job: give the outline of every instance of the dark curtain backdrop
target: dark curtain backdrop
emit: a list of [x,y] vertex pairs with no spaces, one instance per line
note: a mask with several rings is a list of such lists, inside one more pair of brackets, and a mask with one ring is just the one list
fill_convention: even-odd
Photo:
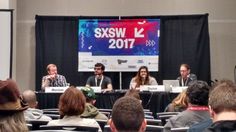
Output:
[[165,16],[161,17],[160,45],[159,72],[159,80],[170,79],[176,79],[177,76],[179,76],[179,67],[182,63],[186,63],[190,65],[192,73],[196,74],[199,80],[203,80],[209,83],[210,81],[210,46],[209,41],[208,20],[208,14],[203,15],[175,16]]
[[[161,85],[163,79],[175,79],[179,74],[179,65],[182,63],[188,63],[192,67],[191,71],[197,75],[200,80],[210,81],[210,57],[208,25],[208,15],[173,16],[152,16],[147,18],[161,18],[160,45],[159,72],[151,72],[151,75],[155,77]],[[68,83],[77,86],[84,86],[88,77],[94,73],[92,72],[78,72],[78,19],[81,18],[107,18],[118,19],[118,17],[86,17],[52,16],[36,16],[36,90],[41,90],[41,80],[43,76],[47,74],[46,67],[49,63],[53,63],[57,65],[59,74],[65,75]],[[122,88],[124,89],[128,88],[130,80],[137,73],[131,72],[122,72]],[[119,89],[120,83],[119,72],[105,72],[105,75],[111,77],[114,89]]]

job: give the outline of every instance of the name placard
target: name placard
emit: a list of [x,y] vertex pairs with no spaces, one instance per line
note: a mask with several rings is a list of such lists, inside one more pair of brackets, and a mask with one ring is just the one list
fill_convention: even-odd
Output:
[[144,91],[157,92],[165,92],[165,86],[163,85],[144,85],[140,86],[140,91]]
[[64,93],[64,92],[68,87],[69,86],[65,87],[45,87],[45,93]]
[[174,93],[180,93],[184,90],[188,88],[189,87],[183,87],[177,86],[179,87],[172,87],[172,88],[171,92]]

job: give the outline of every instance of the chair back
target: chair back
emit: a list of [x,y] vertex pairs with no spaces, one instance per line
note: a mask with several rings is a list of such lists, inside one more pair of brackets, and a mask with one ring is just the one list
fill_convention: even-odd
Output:
[[146,127],[146,131],[144,132],[162,132],[164,128],[164,126],[151,125],[147,125]]
[[[27,124],[28,124],[28,128],[30,128],[30,130],[39,130],[41,125],[45,125],[50,121],[38,120],[34,119],[36,120],[26,120]],[[31,125],[31,126],[30,127],[30,125]]]
[[43,114],[50,117],[54,120],[59,119],[60,119],[60,115],[56,114]]
[[157,119],[160,119],[162,122],[163,127],[164,126],[169,118],[171,118],[171,117],[176,115],[180,113],[181,112],[159,112],[161,113],[157,113]]
[[159,126],[163,124],[162,123],[160,119],[146,119],[147,123],[147,125],[155,125]]
[[82,126],[52,126],[42,125],[41,127],[40,125],[40,130],[61,130],[76,131],[81,131],[94,132],[98,132],[98,128],[96,127]]
[[[164,126],[148,125],[146,127],[146,131],[144,132],[162,132],[164,128]],[[105,125],[104,130],[103,132],[111,132],[110,126],[109,125]]]
[[187,132],[189,128],[190,127],[182,127],[178,128],[171,128],[171,132]]
[[109,120],[111,113],[109,112],[101,111],[99,112],[107,116]]
[[103,132],[105,125],[107,125],[108,120],[105,120],[95,119],[98,123],[100,126]]

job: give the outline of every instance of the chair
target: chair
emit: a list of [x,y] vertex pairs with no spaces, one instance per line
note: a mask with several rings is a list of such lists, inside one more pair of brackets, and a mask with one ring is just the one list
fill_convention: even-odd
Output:
[[147,125],[146,127],[146,131],[144,132],[162,132],[164,128],[164,126],[151,125]]
[[104,128],[103,132],[111,132],[110,125],[105,125]]
[[144,114],[149,115],[151,115],[152,117],[153,113],[149,111],[144,111]]
[[47,109],[41,109],[44,111],[59,111],[59,108],[49,108]]
[[95,119],[98,123],[100,126],[103,132],[105,125],[107,125],[108,120],[105,120]]
[[60,119],[60,115],[56,114],[43,114],[50,117],[54,120],[56,119]]
[[40,130],[61,130],[65,131],[63,130],[76,131],[83,131],[94,132],[98,132],[98,128],[96,127],[82,126],[52,126],[42,125],[41,127],[40,125]]
[[159,126],[163,124],[162,123],[161,120],[157,119],[146,119],[147,123],[147,125],[155,125]]
[[99,112],[107,116],[109,120],[111,113],[109,112],[101,111]]
[[162,113],[157,113],[157,119],[160,119],[162,123],[163,127],[164,126],[169,118],[176,115],[180,113],[181,112],[160,112]]
[[30,128],[30,130],[39,130],[40,129],[40,125],[45,125],[49,122],[48,121],[38,120],[26,120],[28,128]]
[[32,124],[26,123],[28,124],[26,124],[29,130],[32,130]]
[[150,112],[150,110],[148,109],[143,109],[144,112]]
[[189,128],[190,127],[181,127],[177,128],[171,128],[171,132],[187,132]]
[[57,108],[54,108],[50,109],[42,109],[44,114],[59,114],[59,109]]
[[145,115],[145,119],[153,119],[155,118],[151,115],[146,115],[145,113],[144,117]]
[[97,109],[101,112],[110,112],[111,114],[112,110],[113,109]]
[[58,114],[59,116],[59,111],[43,111],[43,114]]
[[[165,126],[148,125],[146,127],[146,131],[144,132],[162,132],[164,127]],[[103,132],[111,132],[110,126],[109,125],[105,125],[104,130]]]

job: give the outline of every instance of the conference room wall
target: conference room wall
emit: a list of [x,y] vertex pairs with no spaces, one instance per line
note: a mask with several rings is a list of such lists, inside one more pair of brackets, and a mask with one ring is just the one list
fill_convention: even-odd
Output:
[[60,16],[81,16],[79,15],[88,16],[134,16],[167,15],[199,14],[209,13],[209,28],[210,36],[211,58],[211,78],[213,79],[228,78],[234,80],[234,67],[236,63],[236,59],[233,58],[236,56],[236,16],[235,12],[236,2],[235,0],[228,0],[226,1],[218,0],[162,0],[100,0],[96,1],[88,0],[17,0],[17,16],[16,23],[17,21],[16,40],[16,80],[22,90],[27,89],[35,89],[35,23],[35,14],[41,15]]

